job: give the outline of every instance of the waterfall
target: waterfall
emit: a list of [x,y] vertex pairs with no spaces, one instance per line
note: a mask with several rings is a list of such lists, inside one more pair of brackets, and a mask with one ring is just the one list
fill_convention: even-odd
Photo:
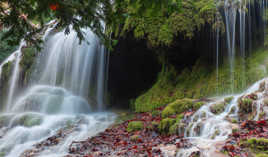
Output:
[[35,75],[41,75],[37,82],[37,84],[47,85],[54,86],[58,86],[67,89],[75,95],[83,98],[97,104],[97,108],[102,108],[105,102],[104,100],[105,88],[106,67],[106,56],[107,54],[104,47],[100,43],[96,35],[88,29],[84,29],[85,34],[86,32],[86,37],[85,41],[80,44],[76,32],[72,30],[67,37],[64,32],[57,33],[50,38],[47,42],[44,50],[40,53],[38,61],[40,61],[36,68],[38,69],[39,73]]
[[7,102],[4,112],[0,114],[0,125],[5,125],[0,127],[0,156],[11,157],[19,156],[32,147],[37,143],[55,135],[59,132],[65,132],[68,136],[63,136],[59,145],[48,148],[39,154],[39,156],[64,156],[68,154],[68,147],[72,141],[81,140],[94,135],[104,130],[113,123],[115,116],[113,113],[103,112],[97,112],[93,113],[93,109],[97,109],[101,111],[105,108],[105,101],[107,85],[107,77],[109,58],[109,54],[96,35],[89,29],[83,29],[85,40],[80,43],[76,33],[72,28],[67,36],[64,31],[58,32],[54,32],[55,25],[48,28],[43,37],[44,42],[42,51],[37,53],[30,80],[29,86],[20,93],[16,92],[19,84],[19,79],[21,71],[20,66],[21,59],[23,55],[23,48],[28,46],[23,41],[18,50],[15,52],[0,65],[0,78],[3,66],[9,62],[13,63]]
[[234,71],[235,53],[235,49],[236,29],[236,19],[237,9],[236,2],[234,1],[225,0],[225,4],[224,9],[226,26],[227,42],[228,53],[230,68],[230,75],[231,87],[230,87],[232,94],[234,91]]
[[240,51],[242,62],[242,75],[241,73],[242,77],[242,88],[245,88],[246,86],[246,80],[245,67],[246,69],[245,65],[246,49],[245,45],[246,41],[246,35],[245,37],[246,29],[246,3],[242,2],[240,4],[239,14],[240,12]]

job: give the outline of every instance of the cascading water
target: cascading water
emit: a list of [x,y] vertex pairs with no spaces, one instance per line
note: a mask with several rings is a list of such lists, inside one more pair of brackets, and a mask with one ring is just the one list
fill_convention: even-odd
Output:
[[15,60],[15,64],[13,70],[10,81],[10,83],[9,87],[7,100],[6,107],[10,107],[11,104],[14,98],[13,98],[15,90],[17,90],[18,79],[19,77],[20,68],[19,64],[21,60],[22,54],[22,48],[27,45],[26,44],[23,40],[20,45],[18,50],[15,52],[14,52],[16,56]]
[[[258,120],[261,110],[262,103],[264,98],[268,91],[268,78],[264,78],[266,79],[261,80],[256,83],[250,88],[245,92],[241,94],[233,96],[233,100],[226,105],[224,110],[221,114],[216,114],[211,111],[211,107],[216,104],[224,102],[224,98],[219,98],[216,100],[207,104],[202,107],[195,113],[193,115],[190,119],[189,124],[185,129],[184,135],[194,145],[191,147],[186,149],[182,149],[178,152],[177,157],[186,157],[190,156],[193,152],[197,151],[201,151],[201,157],[208,157],[217,156],[217,151],[231,133],[233,128],[236,128],[236,124],[232,123],[231,119],[239,120],[239,114],[238,112],[239,108],[238,101],[240,97],[254,93],[258,97],[254,104],[256,108],[256,112],[253,119]],[[265,90],[260,90],[261,87],[264,86]],[[268,113],[267,108],[264,112]]]
[[13,54],[5,61],[1,67],[9,61],[14,61],[14,66],[11,78],[12,86],[10,86],[9,98],[4,113],[0,114],[0,156],[13,157],[19,156],[26,152],[37,144],[47,139],[60,133],[62,137],[58,145],[53,145],[45,150],[38,152],[38,156],[62,156],[67,154],[68,148],[72,141],[84,139],[106,129],[113,122],[115,115],[111,113],[91,113],[93,108],[102,109],[104,106],[104,96],[105,98],[107,64],[108,58],[104,48],[100,43],[99,39],[88,29],[84,29],[86,40],[79,44],[79,40],[75,32],[71,30],[70,34],[66,36],[64,32],[53,33],[53,28],[48,28],[43,39],[45,42],[43,51],[38,54],[34,70],[31,79],[31,84],[20,96],[15,98],[14,95],[18,81],[17,80],[20,72],[19,67],[20,60],[22,53],[21,49],[25,46],[25,43],[21,44],[19,50]]

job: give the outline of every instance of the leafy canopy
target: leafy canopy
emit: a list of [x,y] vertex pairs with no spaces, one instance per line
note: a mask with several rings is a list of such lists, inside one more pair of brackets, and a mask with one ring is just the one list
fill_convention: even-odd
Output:
[[[66,34],[70,31],[70,25],[72,25],[74,30],[77,32],[79,38],[83,40],[83,33],[81,29],[85,27],[90,27],[93,32],[95,32],[106,45],[110,45],[110,36],[112,32],[117,38],[129,32],[133,32],[135,37],[139,39],[143,38],[146,39],[151,46],[171,45],[176,35],[181,34],[185,37],[189,38],[193,37],[195,31],[200,29],[205,23],[215,23],[215,15],[217,11],[216,5],[214,0],[112,0],[44,0],[0,0],[0,24],[9,29],[5,36],[14,35],[16,40],[11,41],[16,45],[23,38],[28,41],[37,45],[40,41],[35,35],[42,31],[42,29],[47,22],[52,19],[57,19],[58,21],[57,27],[66,28]],[[105,31],[102,22],[106,22]],[[38,28],[37,26],[33,24],[38,24]]]

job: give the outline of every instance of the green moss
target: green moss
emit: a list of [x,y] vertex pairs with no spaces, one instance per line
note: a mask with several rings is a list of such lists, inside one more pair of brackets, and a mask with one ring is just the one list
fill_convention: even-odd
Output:
[[178,123],[184,118],[184,114],[180,114],[176,116],[176,122]]
[[20,60],[20,65],[22,70],[22,74],[24,79],[24,85],[26,85],[27,84],[30,77],[32,71],[32,67],[33,67],[36,55],[36,51],[37,52],[35,48],[31,47],[26,47],[28,48],[23,48],[22,51],[23,55],[21,61]]
[[260,153],[255,155],[257,156],[255,157],[268,157],[268,154],[264,154]]
[[239,122],[235,119],[232,119],[231,122],[233,123],[237,123]]
[[163,118],[170,117],[168,116],[174,115],[178,112],[171,106],[167,106],[162,112],[162,114],[161,114]]
[[197,110],[204,104],[201,102],[194,102],[194,100],[193,99],[189,99],[185,98],[186,99],[179,99],[167,105],[162,112],[162,117],[164,118],[168,117],[172,115],[180,114],[191,109],[193,110]]
[[225,102],[222,102],[215,104],[210,107],[211,112],[215,114],[219,114],[223,112],[225,108],[226,104]]
[[38,125],[40,125],[42,122],[42,117],[36,114],[25,114],[27,115],[23,115],[17,118],[13,123],[13,125],[22,125],[26,127],[32,127]]
[[232,129],[232,133],[238,133],[239,130],[237,128],[233,128],[235,129]]
[[232,97],[228,97],[224,99],[224,102],[228,104],[232,102],[231,101],[234,99],[233,95]]
[[241,98],[238,100],[239,106],[239,113],[251,113],[252,112],[252,108],[253,100],[248,98]]
[[174,134],[178,134],[178,127],[179,127],[178,123],[176,123],[172,125],[169,129],[169,133],[170,135]]
[[177,122],[175,121],[177,120],[170,118],[164,118],[166,119],[162,119],[158,127],[160,133],[161,132],[163,134],[168,134],[170,130],[170,127]]
[[131,122],[128,124],[127,131],[130,132],[138,131],[143,129],[144,127],[144,125],[142,121],[135,121]]
[[249,139],[245,141],[242,142],[242,146],[250,148],[254,153],[263,153],[268,154],[268,139],[262,138],[252,138],[250,139]]

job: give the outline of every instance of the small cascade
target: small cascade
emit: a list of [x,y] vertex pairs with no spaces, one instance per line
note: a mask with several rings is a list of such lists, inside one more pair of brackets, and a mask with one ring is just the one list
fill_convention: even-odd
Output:
[[[242,118],[240,114],[239,103],[242,98],[249,96],[253,97],[253,108],[257,108],[252,112],[253,120],[259,120],[261,111],[264,111],[268,116],[268,109],[264,109],[263,103],[264,99],[268,92],[268,78],[264,78],[266,79],[261,80],[256,83],[245,92],[241,94],[237,95],[233,95],[229,101],[225,98],[230,98],[230,96],[223,98],[217,98],[213,101],[203,106],[196,112],[191,116],[188,122],[188,124],[183,135],[189,139],[193,146],[187,149],[181,149],[178,153],[177,157],[188,157],[192,152],[200,151],[202,157],[209,157],[214,156],[217,149],[218,151],[217,145],[222,144],[228,137],[232,132],[233,129],[237,127],[237,124],[233,123],[232,120],[238,121]],[[222,113],[214,113],[212,109],[214,105],[220,104],[225,103],[224,109]]]

